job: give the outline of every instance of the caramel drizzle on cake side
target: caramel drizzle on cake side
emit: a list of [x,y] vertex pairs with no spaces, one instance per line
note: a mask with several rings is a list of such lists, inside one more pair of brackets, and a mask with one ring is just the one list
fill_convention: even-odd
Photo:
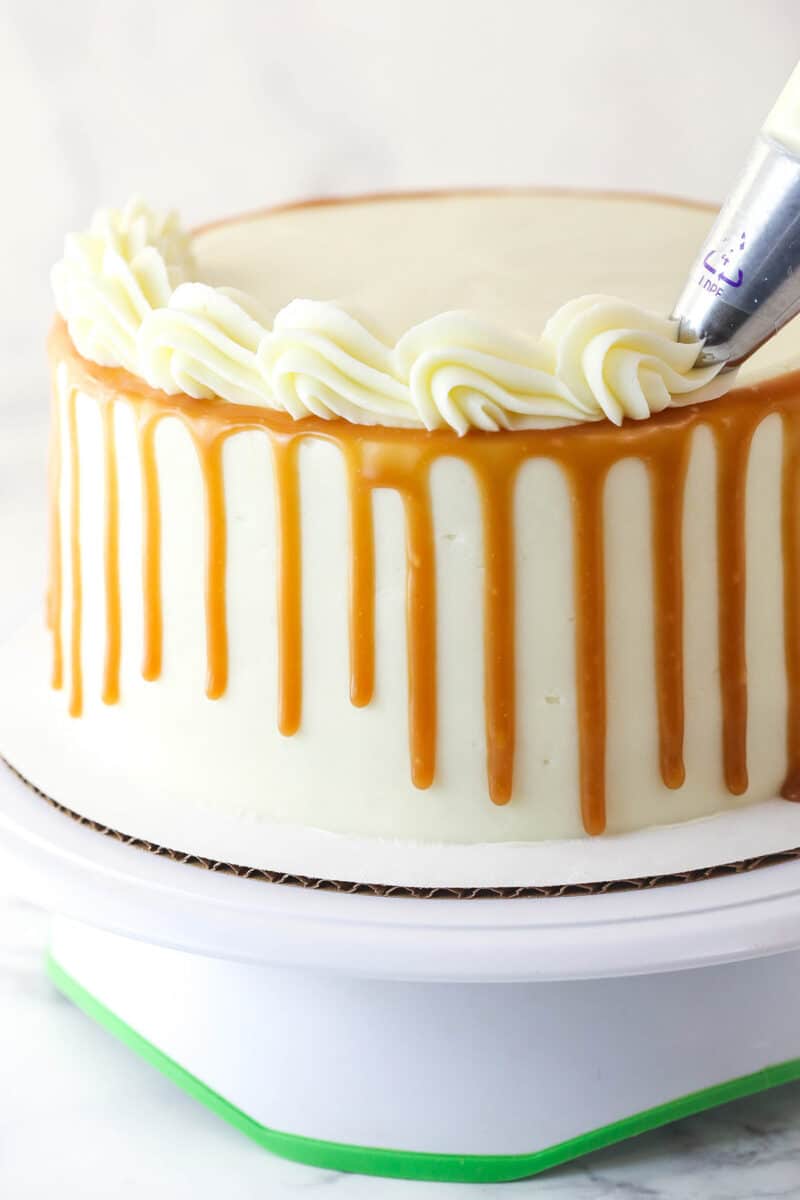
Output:
[[[417,788],[431,787],[436,775],[437,715],[435,547],[429,485],[430,469],[439,458],[457,458],[469,467],[479,491],[484,535],[484,687],[488,794],[498,806],[512,800],[516,731],[527,719],[516,700],[514,496],[522,464],[541,457],[557,464],[568,483],[573,513],[576,673],[582,819],[588,834],[601,834],[606,826],[606,604],[603,506],[608,473],[621,460],[640,459],[647,469],[651,494],[656,683],[661,777],[668,789],[684,783],[684,673],[683,556],[684,494],[693,436],[700,426],[711,428],[717,457],[718,618],[722,731],[721,760],[726,786],[733,795],[747,790],[746,553],[745,506],[747,470],[754,431],[769,414],[781,413],[784,433],[783,516],[785,651],[788,686],[787,776],[782,795],[800,800],[800,373],[737,390],[718,400],[667,411],[647,421],[615,427],[605,422],[564,429],[469,435],[302,420],[265,410],[154,392],[122,370],[97,367],[79,358],[60,322],[50,338],[53,361],[69,374],[67,387],[57,387],[50,472],[51,547],[47,618],[54,637],[53,687],[64,687],[64,647],[69,658],[70,712],[79,716],[83,705],[80,513],[80,455],[75,396],[87,392],[102,408],[106,484],[105,569],[107,633],[103,701],[118,701],[121,646],[119,512],[114,415],[118,405],[128,404],[137,423],[142,489],[144,650],[143,677],[157,680],[163,663],[163,604],[161,574],[161,516],[156,431],[167,416],[181,420],[195,446],[204,486],[206,537],[205,585],[207,696],[219,700],[228,685],[228,621],[226,607],[227,525],[223,443],[240,432],[260,430],[269,438],[273,457],[277,531],[278,727],[288,737],[301,727],[303,643],[299,448],[306,437],[335,445],[345,465],[350,505],[350,699],[357,708],[371,703],[375,672],[375,563],[372,492],[393,489],[404,503],[407,550],[407,649],[410,775]],[[63,633],[62,539],[69,549],[71,629]]]
[[107,704],[118,703],[120,692],[121,647],[122,640],[119,541],[119,487],[116,448],[116,404],[109,403],[102,406],[106,510],[105,517],[104,552],[106,615],[106,645],[103,682],[102,701]]
[[350,669],[350,701],[356,707],[366,707],[373,697],[375,677],[375,567],[374,534],[371,490],[363,477],[361,457],[353,443],[344,448],[350,503],[350,581],[349,629]]
[[278,542],[277,595],[278,649],[278,729],[285,736],[292,736],[300,728],[302,713],[302,665],[303,649],[302,626],[302,573],[299,477],[297,466],[298,445],[293,438],[275,438],[272,443]]
[[[77,393],[73,390],[69,395],[67,406],[67,444],[70,486],[69,495],[69,519],[70,569],[71,598],[70,671],[69,715],[74,717],[81,715],[83,708],[83,673],[82,662],[83,606],[82,552],[80,533],[81,513],[80,463],[77,415]],[[60,624],[60,615],[56,615],[56,622]]]
[[62,450],[60,388],[58,373],[54,369],[52,384],[53,397],[48,461],[49,521],[49,550],[48,581],[46,597],[46,624],[52,635],[53,656],[52,661],[51,686],[58,691],[63,687],[62,592],[63,585],[61,518],[60,511],[61,487],[61,460]]
[[664,429],[663,441],[656,455],[646,459],[651,491],[652,544],[658,548],[653,561],[653,587],[654,607],[658,617],[655,628],[655,653],[659,731],[660,770],[665,785],[672,789],[680,788],[686,779],[683,753],[684,731],[683,564],[683,524],[685,491],[690,455],[690,440],[680,428]]

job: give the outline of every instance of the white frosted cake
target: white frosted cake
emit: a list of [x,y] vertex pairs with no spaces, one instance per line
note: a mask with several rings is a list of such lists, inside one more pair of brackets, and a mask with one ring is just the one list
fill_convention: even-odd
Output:
[[680,343],[668,314],[712,216],[703,206],[630,196],[515,192],[375,197],[300,205],[220,222],[186,239],[174,218],[160,218],[139,202],[98,216],[87,233],[70,237],[53,279],[60,313],[50,344],[54,383],[50,620],[54,698],[42,706],[41,726],[3,750],[24,777],[71,809],[137,835],[137,796],[159,807],[190,835],[196,813],[216,811],[242,827],[237,861],[246,863],[254,829],[281,824],[367,839],[455,845],[594,838],[694,820],[800,791],[799,507],[800,331],[790,326],[733,379],[695,366],[700,345]]

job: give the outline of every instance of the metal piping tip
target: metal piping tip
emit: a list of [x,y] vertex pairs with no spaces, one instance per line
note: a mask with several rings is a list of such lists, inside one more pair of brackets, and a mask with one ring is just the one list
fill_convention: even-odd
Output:
[[704,341],[698,360],[698,366],[724,364],[723,371],[734,369],[779,331],[800,309],[800,158],[763,132],[758,138],[742,174],[717,219],[696,260],[672,315],[679,323],[679,341]]

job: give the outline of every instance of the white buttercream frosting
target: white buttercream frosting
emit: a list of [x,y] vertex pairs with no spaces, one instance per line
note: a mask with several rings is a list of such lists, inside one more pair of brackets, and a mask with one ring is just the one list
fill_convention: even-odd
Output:
[[158,214],[135,196],[120,210],[107,209],[96,212],[88,231],[66,237],[63,257],[53,269],[52,284],[58,309],[67,323],[70,335],[78,351],[85,357],[104,366],[121,366],[138,375],[142,371],[137,339],[146,315],[168,304],[174,287],[193,273],[190,242],[175,213]]
[[539,338],[509,330],[466,311],[449,311],[415,324],[390,346],[335,302],[296,299],[278,311],[272,323],[254,299],[237,290],[193,281],[189,241],[172,213],[161,217],[136,199],[122,209],[97,213],[88,232],[67,237],[64,256],[52,272],[56,302],[80,354],[104,366],[122,366],[162,391],[276,409],[299,420],[310,415],[368,425],[487,430],[551,427],[598,420],[643,419],[670,406],[717,395],[723,388],[712,384],[718,367],[696,368],[700,343],[678,343],[676,322],[604,295],[585,296],[561,306]]

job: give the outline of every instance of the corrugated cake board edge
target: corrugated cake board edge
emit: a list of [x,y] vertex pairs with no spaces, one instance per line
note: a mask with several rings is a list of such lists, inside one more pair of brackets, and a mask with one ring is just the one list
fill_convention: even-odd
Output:
[[86,817],[63,805],[39,789],[1,755],[0,759],[27,788],[57,811],[84,827],[124,844],[170,860],[217,873],[316,890],[353,894],[429,899],[462,899],[558,897],[644,890],[729,876],[800,859],[800,846],[733,862],[668,874],[651,875],[611,881],[527,886],[422,887],[326,879],[215,860],[159,845],[114,829]]

